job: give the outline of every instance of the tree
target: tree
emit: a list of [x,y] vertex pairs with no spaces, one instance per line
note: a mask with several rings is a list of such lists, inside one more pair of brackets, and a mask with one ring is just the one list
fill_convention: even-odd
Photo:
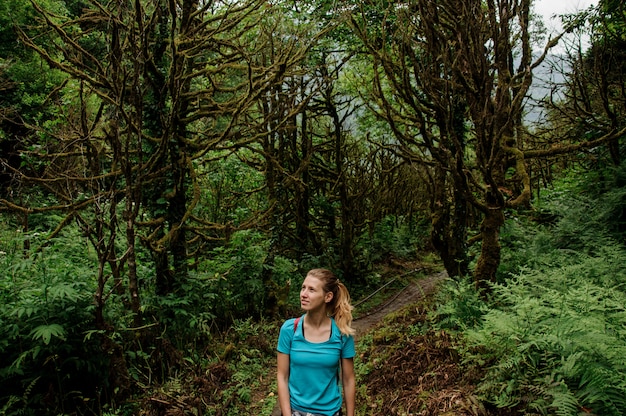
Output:
[[[131,310],[132,322],[125,323],[144,336],[136,338],[150,344],[154,339],[144,324],[142,290],[149,290],[153,280],[156,295],[182,294],[189,271],[190,258],[208,241],[227,238],[234,224],[216,224],[202,217],[200,177],[206,166],[261,139],[268,132],[256,106],[259,97],[283,79],[301,59],[308,45],[289,40],[266,67],[255,57],[273,37],[272,26],[265,25],[270,16],[280,16],[263,1],[232,2],[152,1],[127,3],[86,3],[75,11],[51,9],[33,2],[36,32],[17,25],[20,41],[63,77],[48,98],[53,104],[52,123],[28,124],[32,131],[21,166],[37,165],[42,168],[26,170],[6,162],[16,183],[41,189],[47,199],[47,206],[2,197],[2,209],[29,215],[39,212],[62,212],[64,217],[50,236],[57,236],[68,224],[78,224],[95,249],[98,259],[95,321],[97,330],[112,331],[114,324],[106,321],[104,310],[114,293],[123,294],[123,306]],[[123,350],[105,340],[103,347],[120,360],[111,364],[112,380],[119,382],[110,389],[124,395],[128,386],[123,364]],[[137,255],[140,241],[152,254],[155,276],[141,275]],[[155,322],[170,313],[167,308],[153,308]],[[238,227],[251,227],[256,217],[252,212],[248,222]]]
[[[36,13],[29,3],[7,0],[0,5],[0,127],[0,197],[20,203],[33,198],[11,172],[19,167],[29,175],[35,175],[44,168],[43,164],[36,162],[29,157],[29,151],[33,150],[32,144],[37,135],[37,126],[55,124],[56,101],[59,97],[58,86],[66,82],[66,75],[49,67],[35,52],[19,41],[14,25],[23,25],[34,37],[38,33],[36,25],[30,25]],[[23,231],[28,232],[30,226],[28,214],[23,211],[16,211],[15,215]],[[24,248],[27,253],[30,244],[29,240],[24,240]],[[51,7],[63,10],[61,4],[47,4]]]
[[[626,127],[623,121],[626,113],[626,95],[624,89],[626,78],[626,72],[624,48],[626,44],[626,12],[621,2],[601,1],[597,6],[575,14],[562,16],[565,25],[573,35],[571,40],[565,46],[565,52],[550,62],[550,73],[554,75],[550,86],[552,93],[546,97],[543,104],[547,112],[547,131],[542,134],[549,140],[554,140],[555,131],[559,131],[559,138],[568,145],[565,149],[596,149],[590,156],[577,159],[596,166],[608,163],[618,166],[624,158],[624,147],[622,143]],[[583,37],[589,38],[591,42],[590,48],[586,49]]]
[[[530,21],[530,0],[506,1],[433,2],[416,0],[405,4],[379,8],[380,21],[376,25],[368,16],[379,6],[374,2],[367,2],[351,20],[351,25],[373,60],[374,73],[371,106],[378,116],[389,123],[398,141],[403,157],[415,163],[430,166],[432,240],[451,276],[467,274],[469,265],[467,245],[480,241],[481,247],[474,274],[477,285],[484,286],[485,281],[494,281],[500,260],[499,230],[503,223],[505,209],[527,207],[530,202],[531,190],[524,149],[526,131],[523,125],[524,101],[532,81],[533,71],[545,57],[545,53],[537,57],[532,55]],[[468,238],[468,229],[475,214],[480,219],[479,234]],[[546,51],[556,44],[557,38],[546,44]]]

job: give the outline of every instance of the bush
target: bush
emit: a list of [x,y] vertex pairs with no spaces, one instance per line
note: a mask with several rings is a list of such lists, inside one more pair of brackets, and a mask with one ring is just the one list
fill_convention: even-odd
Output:
[[[278,256],[273,257],[272,261],[268,263],[268,242],[261,233],[253,231],[240,231],[233,235],[228,245],[214,249],[210,256],[210,260],[206,260],[199,269],[204,276],[208,276],[206,286],[201,289],[204,293],[220,294],[213,301],[204,305],[205,309],[211,312],[218,322],[226,325],[236,319],[251,317],[260,317],[267,313],[268,299],[270,295],[277,298],[277,302],[286,302],[292,281],[296,282],[295,287],[299,289],[299,281],[300,277],[296,265],[288,259]],[[271,284],[270,288],[266,283]]]
[[[584,408],[591,409],[594,414],[619,415],[626,413],[626,338],[626,330],[623,325],[626,318],[626,293],[623,288],[626,276],[619,265],[626,261],[626,253],[620,248],[607,248],[603,256],[587,257],[579,262],[545,272],[525,270],[504,284],[494,285],[494,307],[484,317],[482,325],[466,332],[467,345],[474,351],[479,351],[481,360],[490,359],[494,363],[479,389],[489,400],[500,406],[512,406],[526,400],[527,407],[543,414],[576,415]],[[469,361],[476,357],[468,356]]]
[[490,369],[477,390],[484,398],[500,407],[520,406],[531,413],[565,415],[594,414],[608,416],[626,414],[626,281],[626,251],[620,229],[625,205],[622,166],[612,176],[605,172],[588,175],[589,182],[580,181],[580,176],[566,178],[545,195],[538,210],[525,217],[520,213],[508,219],[501,233],[503,250],[498,279],[487,302],[482,303],[469,282],[454,282],[442,290],[437,314],[440,326],[464,331],[463,358],[468,365],[486,366]]
[[68,241],[47,241],[45,247],[25,258],[21,248],[24,238],[30,239],[33,246],[37,241],[38,235],[21,236],[16,233],[10,243],[5,240],[0,260],[4,274],[0,281],[0,388],[1,402],[6,403],[1,411],[4,415],[20,411],[26,414],[47,414],[69,411],[77,406],[82,406],[85,400],[95,397],[106,385],[106,357],[102,354],[95,338],[85,338],[93,323],[93,288],[85,277],[93,273],[83,250],[75,250]]
[[448,279],[444,284],[440,285],[435,298],[438,306],[433,312],[436,320],[436,324],[439,329],[443,329],[455,331],[464,331],[473,328],[481,323],[483,315],[487,312],[488,308],[485,302],[479,295],[472,280],[468,277],[460,280],[452,279]]

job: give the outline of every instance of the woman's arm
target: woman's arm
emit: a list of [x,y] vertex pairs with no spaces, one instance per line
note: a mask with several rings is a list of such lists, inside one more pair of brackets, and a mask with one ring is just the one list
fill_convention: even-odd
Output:
[[279,352],[277,355],[277,375],[278,397],[280,408],[283,416],[291,416],[290,398],[288,382],[289,382],[289,372],[290,356]]
[[354,363],[353,358],[342,358],[341,361],[342,373],[341,371],[344,396],[346,408],[346,416],[355,416],[355,401],[356,391],[355,380]]

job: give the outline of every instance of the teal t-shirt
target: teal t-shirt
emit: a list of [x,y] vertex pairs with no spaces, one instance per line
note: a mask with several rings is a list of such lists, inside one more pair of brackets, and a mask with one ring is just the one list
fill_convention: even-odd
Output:
[[277,348],[278,352],[289,355],[290,359],[289,389],[291,406],[294,410],[332,416],[341,408],[342,401],[338,375],[341,358],[352,358],[356,355],[353,336],[342,335],[334,320],[331,318],[331,335],[329,340],[321,343],[312,343],[305,339],[302,332],[303,320],[301,318],[294,334],[294,325],[295,319],[289,319],[281,327]]

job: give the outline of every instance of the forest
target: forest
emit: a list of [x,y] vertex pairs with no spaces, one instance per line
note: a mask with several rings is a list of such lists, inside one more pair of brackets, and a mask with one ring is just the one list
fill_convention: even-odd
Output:
[[618,416],[626,414],[626,5],[620,0],[601,0],[586,9],[560,16],[562,32],[549,32],[532,0],[289,1],[285,0],[0,0],[0,415],[270,415],[276,403],[276,343],[281,322],[299,313],[299,285],[309,269],[323,266],[334,271],[349,288],[358,318],[390,300],[394,291],[444,272],[434,291],[356,339],[357,415],[501,415]]

